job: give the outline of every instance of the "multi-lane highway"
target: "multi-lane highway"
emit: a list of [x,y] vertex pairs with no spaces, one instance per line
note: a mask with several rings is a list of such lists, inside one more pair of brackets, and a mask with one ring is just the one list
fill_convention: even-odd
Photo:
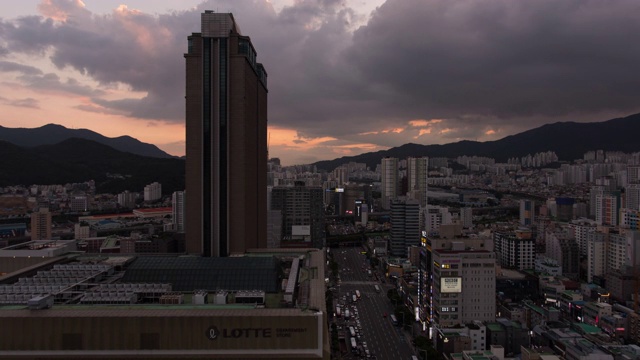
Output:
[[[370,267],[365,255],[361,254],[362,248],[356,247],[352,248],[336,248],[332,249],[334,260],[338,263],[340,271],[340,282],[337,288],[334,304],[340,304],[342,316],[336,319],[343,332],[347,347],[347,354],[342,358],[349,359],[367,358],[367,351],[370,358],[383,359],[411,359],[411,355],[414,355],[410,337],[398,327],[393,325],[389,314],[393,313],[393,305],[386,296],[387,292],[392,286],[377,279],[383,275],[374,271],[369,274]],[[360,353],[355,353],[351,351],[349,326],[353,326],[356,331],[356,342]],[[357,289],[360,293],[360,298],[353,303],[352,297]],[[345,309],[350,310],[350,319],[345,319]],[[380,292],[376,292],[375,285],[380,286]]]

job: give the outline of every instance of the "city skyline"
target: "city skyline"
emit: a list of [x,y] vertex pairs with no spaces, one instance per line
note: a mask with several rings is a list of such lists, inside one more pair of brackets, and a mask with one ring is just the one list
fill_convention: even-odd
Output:
[[640,112],[640,106],[635,104],[637,75],[634,69],[640,53],[625,34],[635,34],[640,26],[634,20],[640,5],[628,0],[605,5],[595,2],[509,2],[490,0],[480,2],[408,1],[257,1],[157,1],[151,6],[143,1],[84,3],[79,0],[32,0],[3,6],[4,19],[0,20],[0,73],[2,126],[35,128],[49,123],[93,130],[110,137],[128,135],[153,144],[174,155],[185,155],[183,54],[186,50],[183,34],[199,31],[199,14],[206,9],[233,13],[256,46],[257,55],[269,70],[269,155],[281,158],[286,166],[381,150],[411,142],[423,144],[448,143],[464,139],[484,141],[497,139],[553,121],[601,121]]

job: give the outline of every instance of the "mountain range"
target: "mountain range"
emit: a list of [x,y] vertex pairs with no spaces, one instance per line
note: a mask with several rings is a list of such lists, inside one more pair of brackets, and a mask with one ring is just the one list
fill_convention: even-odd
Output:
[[494,141],[481,142],[473,141],[463,141],[441,145],[423,145],[411,143],[385,150],[313,163],[318,169],[331,171],[341,165],[351,162],[366,163],[369,168],[373,169],[386,157],[392,157],[402,159],[409,157],[419,157],[423,156],[452,158],[465,155],[472,156],[481,156],[493,158],[498,162],[506,162],[508,158],[520,157],[541,152],[554,151],[561,161],[570,161],[583,158],[584,153],[593,150],[618,151],[630,153],[640,151],[640,114],[634,114],[626,117],[591,123],[561,122],[546,125]]
[[[42,184],[61,184],[94,180],[100,193],[117,193],[124,190],[141,191],[145,185],[156,181],[161,183],[165,194],[185,189],[185,160],[168,155],[153,145],[143,143],[131,137],[109,138],[88,130],[70,130],[58,125],[48,125],[35,129],[13,129],[0,127],[0,186]],[[442,145],[407,144],[386,150],[314,163],[318,169],[330,171],[343,164],[350,162],[365,163],[374,170],[384,157],[395,157],[401,159],[424,156],[453,158],[461,155],[490,157],[504,163],[508,158],[520,157],[541,152],[554,151],[562,162],[583,158],[584,153],[593,150],[620,151],[629,153],[640,152],[640,114],[634,114],[627,117],[592,123],[561,122],[546,125],[498,140],[486,142],[464,141]],[[66,137],[70,134],[82,134],[86,138]]]
[[90,140],[71,137],[56,144],[30,147],[20,147],[14,144],[0,140],[0,187],[15,185],[50,184],[61,184],[95,180],[98,193],[117,193],[127,190],[139,192],[147,185],[156,181],[161,183],[164,195],[185,188],[185,160],[177,158],[163,158],[142,156],[117,150],[109,146]]
[[160,158],[172,158],[173,156],[161,150],[154,145],[142,142],[130,136],[123,136],[112,138],[106,137],[96,132],[85,129],[70,129],[60,125],[54,124],[49,124],[38,128],[9,128],[0,126],[0,139],[22,147],[32,147],[56,144],[72,138],[79,138],[94,141],[106,145],[123,152],[128,152],[137,155]]

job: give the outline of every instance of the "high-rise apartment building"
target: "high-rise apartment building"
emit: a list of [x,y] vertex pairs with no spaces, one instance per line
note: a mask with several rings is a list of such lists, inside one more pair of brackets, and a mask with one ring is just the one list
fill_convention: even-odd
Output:
[[144,187],[144,201],[153,201],[160,200],[162,197],[162,187],[160,183],[156,182],[154,182]]
[[117,195],[117,203],[122,207],[131,209],[135,207],[136,200],[138,196],[138,194],[136,193],[132,193],[127,190]]
[[597,222],[593,220],[581,218],[581,219],[574,220],[569,224],[569,228],[571,231],[580,249],[580,256],[587,256],[588,252],[588,238],[589,234],[595,232],[597,227]]
[[172,217],[175,231],[181,233],[185,232],[185,191],[177,191],[172,194]]
[[50,240],[52,236],[52,215],[48,208],[42,207],[37,211],[31,214],[31,240]]
[[580,270],[580,250],[579,246],[570,230],[562,228],[560,229],[547,229],[545,236],[545,253],[546,257],[555,260],[562,268],[563,275],[570,277],[577,278]]
[[416,198],[420,203],[421,207],[425,208],[427,204],[428,176],[429,157],[414,158],[410,157],[408,159],[407,169],[408,189],[409,193],[413,193],[417,194]]
[[587,280],[589,283],[593,282],[594,276],[604,276],[606,273],[607,257],[609,237],[609,232],[593,231],[588,234],[587,239]]
[[599,195],[596,196],[596,221],[598,225],[618,225],[619,210],[621,206],[620,201],[620,196],[619,192],[610,192],[609,194]]
[[636,184],[628,184],[625,190],[625,208],[633,210],[640,210],[640,183]]
[[629,184],[640,183],[640,165],[634,165],[632,166],[628,166],[627,169],[627,177],[626,181],[628,185]]
[[535,257],[535,241],[530,230],[517,230],[513,232],[494,232],[494,248],[501,266],[514,269],[525,270],[534,269]]
[[201,32],[188,36],[188,52],[184,55],[186,62],[186,199],[187,208],[186,241],[187,252],[202,254],[206,256],[227,256],[231,254],[244,253],[247,248],[266,248],[267,195],[267,74],[262,64],[256,62],[256,52],[249,37],[242,35],[232,14],[206,11],[201,16]]
[[625,209],[621,209],[620,216],[620,227],[633,230],[640,230],[640,210]]
[[632,268],[640,266],[640,231],[623,231],[625,232],[610,233],[609,238],[607,255],[607,271],[617,270],[624,272],[630,267]]
[[382,202],[381,206],[385,209],[390,209],[391,201],[398,196],[400,184],[398,173],[398,158],[383,158],[381,164],[381,202]]

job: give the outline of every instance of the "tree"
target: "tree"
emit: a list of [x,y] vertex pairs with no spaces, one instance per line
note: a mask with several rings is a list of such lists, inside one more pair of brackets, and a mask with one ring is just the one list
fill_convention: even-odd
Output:
[[395,304],[397,304],[401,299],[396,289],[390,289],[387,293],[388,298]]

